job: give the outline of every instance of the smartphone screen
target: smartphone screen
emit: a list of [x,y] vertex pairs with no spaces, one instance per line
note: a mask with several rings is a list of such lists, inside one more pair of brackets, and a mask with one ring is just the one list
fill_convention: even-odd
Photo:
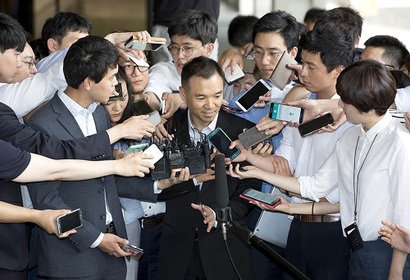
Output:
[[221,128],[217,128],[212,132],[208,135],[208,140],[218,151],[220,153],[224,154],[226,158],[230,158],[232,160],[237,156],[240,154],[240,150],[236,147],[232,148],[234,149],[229,149],[229,145],[230,145],[232,141],[231,140]]
[[262,79],[257,82],[246,92],[236,101],[236,103],[242,110],[246,112],[254,106],[255,104],[259,99],[259,97],[265,95],[270,89],[269,85],[264,81]]
[[329,113],[322,116],[320,116],[308,122],[306,122],[302,124],[298,127],[299,132],[302,137],[307,136],[317,131],[321,128],[328,125],[328,124],[332,124],[334,121],[332,115]]
[[274,119],[283,121],[299,123],[302,122],[303,118],[303,108],[294,106],[287,105],[280,103],[272,103],[271,106],[269,115],[271,119]]
[[274,205],[280,201],[280,199],[276,197],[266,193],[264,193],[250,188],[243,192],[243,196],[252,200],[260,201],[261,202],[270,205]]
[[131,104],[131,109],[134,115],[148,115],[154,111],[145,99],[140,99]]
[[57,217],[57,225],[59,234],[61,234],[65,232],[70,230],[79,228],[79,227],[83,226],[82,214],[81,209],[76,209],[70,213],[62,216]]

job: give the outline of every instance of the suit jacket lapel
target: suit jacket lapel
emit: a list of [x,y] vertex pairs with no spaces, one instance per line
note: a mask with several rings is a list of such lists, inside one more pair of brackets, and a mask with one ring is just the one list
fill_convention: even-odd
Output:
[[51,99],[51,105],[55,113],[59,114],[59,116],[57,120],[67,131],[71,136],[72,134],[73,139],[83,138],[84,136],[74,117],[61,100],[58,96],[58,94],[54,94],[56,95]]

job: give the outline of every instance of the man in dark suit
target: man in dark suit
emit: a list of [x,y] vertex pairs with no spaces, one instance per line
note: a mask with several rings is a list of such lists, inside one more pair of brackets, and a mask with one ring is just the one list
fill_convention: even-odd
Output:
[[[44,231],[39,231],[38,242],[39,240],[38,274],[49,279],[57,278],[118,279],[124,279],[126,270],[123,257],[127,255],[121,248],[127,241],[125,226],[118,195],[147,200],[153,202],[157,201],[153,189],[153,183],[151,179],[124,178],[120,177],[108,176],[96,179],[74,182],[46,182],[28,185],[34,207],[40,209],[48,208],[55,209],[67,208],[72,209],[81,208],[83,213],[84,226],[64,241],[49,235]],[[64,61],[64,73],[68,85],[65,91],[60,91],[46,104],[33,115],[29,122],[30,126],[47,134],[56,136],[63,140],[79,138],[105,130],[110,126],[108,115],[103,107],[97,103],[103,104],[108,102],[110,96],[119,95],[115,91],[117,69],[118,53],[114,45],[102,38],[94,36],[89,36],[79,40],[71,46]],[[146,161],[142,163],[147,169],[152,165]]]
[[[159,196],[167,202],[160,247],[159,268],[159,279],[238,279],[225,247],[220,225],[213,228],[208,234],[206,225],[200,211],[192,209],[191,203],[206,205],[216,210],[216,192],[215,177],[212,171],[208,170],[206,174],[201,174],[192,180],[177,185],[165,191]],[[195,143],[217,127],[222,128],[231,139],[237,139],[238,134],[242,132],[244,128],[251,128],[253,124],[236,116],[220,111],[223,99],[223,73],[217,63],[211,59],[203,57],[198,57],[187,63],[182,70],[182,87],[180,87],[181,98],[186,102],[188,109],[180,114],[173,116],[171,120],[174,125],[173,133],[178,142],[184,144]],[[249,187],[260,189],[261,182],[257,180],[240,181],[228,176],[229,205],[232,209],[232,219],[245,226],[245,219],[250,210],[249,204],[240,198],[239,194]],[[235,265],[243,279],[251,279],[249,253],[249,248],[238,240],[232,233],[228,232],[227,243]],[[181,193],[176,198],[167,199],[171,194]]]

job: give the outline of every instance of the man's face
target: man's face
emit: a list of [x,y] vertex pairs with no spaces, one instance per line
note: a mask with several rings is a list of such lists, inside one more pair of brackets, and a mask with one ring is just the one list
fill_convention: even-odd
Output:
[[61,44],[60,44],[56,41],[53,39],[48,39],[53,41],[52,42],[51,47],[49,44],[49,50],[50,54],[62,49],[67,48],[68,48],[73,44],[80,39],[89,35],[90,34],[82,32],[76,31],[69,31],[63,38]]
[[302,50],[302,70],[299,74],[305,87],[310,91],[318,94],[319,98],[327,98],[329,94],[333,95],[336,91],[335,87],[337,78],[340,72],[336,68],[329,73],[327,70],[320,57],[320,53],[315,54]]
[[171,39],[171,43],[169,47],[171,50],[171,54],[176,68],[179,74],[181,74],[183,66],[194,58],[202,56],[209,57],[213,49],[213,44],[208,44],[202,45],[202,41],[192,39],[191,37],[184,35],[183,36],[179,35],[174,35]]
[[22,62],[21,61],[21,53],[15,49],[7,49],[6,51],[2,53],[0,51],[0,82],[5,83],[11,83],[17,72],[17,68],[21,66]]
[[108,101],[110,96],[118,96],[118,94],[115,90],[115,85],[119,84],[118,83],[116,76],[118,72],[118,66],[115,68],[108,68],[107,74],[104,77],[99,83],[94,83],[96,82],[91,81],[91,84],[89,92],[90,104],[93,102],[97,102],[101,104],[106,104]]
[[[285,42],[283,38],[279,33],[274,32],[262,33],[260,32],[256,34],[254,42],[254,51],[256,63],[257,66],[260,71],[262,78],[269,79],[279,60],[283,52],[288,50],[287,49]],[[290,53],[293,58],[297,55],[297,48],[294,48]]]
[[197,129],[201,130],[212,122],[218,113],[222,105],[223,99],[223,79],[216,73],[209,78],[208,80],[198,76],[194,76],[189,83],[189,88],[185,89],[180,87],[181,98],[185,101],[190,112],[190,116],[193,124]]
[[27,42],[23,51],[20,55],[22,63],[20,67],[17,68],[17,72],[13,79],[12,78],[12,83],[15,83],[20,82],[29,77],[33,76],[37,73],[37,69],[35,63],[35,56],[33,51],[31,47]]

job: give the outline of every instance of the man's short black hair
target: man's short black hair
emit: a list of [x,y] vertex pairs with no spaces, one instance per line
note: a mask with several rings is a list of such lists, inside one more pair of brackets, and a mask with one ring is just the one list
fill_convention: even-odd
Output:
[[230,23],[228,29],[228,40],[231,45],[239,48],[244,46],[252,42],[252,33],[254,24],[257,22],[258,18],[255,16],[245,16],[239,15],[234,18]]
[[202,57],[197,57],[193,59],[185,64],[182,70],[181,77],[181,84],[184,89],[189,89],[189,83],[192,78],[197,76],[206,79],[208,79],[215,74],[219,75],[223,81],[224,79],[224,73],[217,62],[210,58],[201,56]]
[[0,12],[0,52],[3,53],[9,49],[15,49],[20,52],[24,50],[26,42],[27,34],[24,29],[19,22],[8,15]]
[[367,47],[375,47],[385,49],[382,56],[387,64],[391,65],[399,69],[404,65],[405,59],[409,54],[409,52],[406,47],[401,41],[396,38],[392,36],[386,35],[377,35],[368,39],[364,44]]
[[316,8],[312,8],[308,10],[305,15],[304,20],[305,23],[312,22],[310,23],[315,23],[317,20],[325,11],[324,9]]

